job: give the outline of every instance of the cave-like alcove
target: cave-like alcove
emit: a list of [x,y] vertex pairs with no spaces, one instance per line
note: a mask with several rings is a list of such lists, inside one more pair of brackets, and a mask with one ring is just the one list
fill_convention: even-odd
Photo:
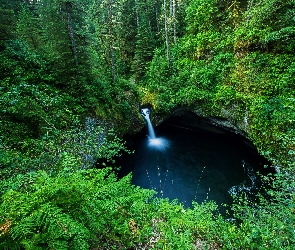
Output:
[[122,168],[119,172],[119,176],[124,176],[132,171],[133,176],[132,180],[133,184],[143,187],[156,190],[158,197],[174,199],[176,198],[187,207],[191,205],[193,200],[199,203],[204,201],[213,200],[219,205],[232,203],[232,195],[238,195],[242,192],[246,193],[249,197],[255,196],[261,187],[261,182],[257,172],[264,174],[270,170],[263,167],[270,164],[264,157],[260,156],[252,143],[244,137],[231,132],[223,128],[213,126],[208,119],[197,116],[191,112],[186,112],[175,116],[171,116],[155,128],[156,137],[165,142],[165,147],[151,147],[149,144],[148,132],[146,128],[128,140],[133,142],[129,149],[135,152],[130,155],[126,154],[119,159],[117,163]]

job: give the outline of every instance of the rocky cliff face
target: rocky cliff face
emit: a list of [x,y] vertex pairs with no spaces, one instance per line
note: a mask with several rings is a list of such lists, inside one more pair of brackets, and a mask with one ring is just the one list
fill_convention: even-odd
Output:
[[169,118],[173,118],[180,126],[205,129],[221,133],[221,132],[228,131],[242,136],[249,139],[250,128],[249,121],[249,115],[247,110],[243,111],[244,115],[241,115],[241,110],[239,110],[238,106],[233,106],[225,108],[213,110],[205,108],[201,106],[198,107],[181,107],[174,109],[171,113],[165,114],[155,114],[152,118],[153,124],[156,126]]
[[243,136],[247,138],[249,138],[248,136],[250,132],[249,119],[249,115],[247,110],[243,111],[244,115],[242,114],[241,116],[241,111],[239,110],[237,105],[233,105],[233,106],[227,108],[223,108],[219,110],[216,110],[214,115],[208,114],[202,110],[194,109],[193,112],[198,115],[202,117],[206,117],[209,122],[213,125]]

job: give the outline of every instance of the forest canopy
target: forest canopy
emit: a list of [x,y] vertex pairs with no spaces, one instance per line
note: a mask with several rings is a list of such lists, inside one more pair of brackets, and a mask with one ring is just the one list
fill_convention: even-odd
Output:
[[[44,0],[0,0],[0,249],[202,249],[222,249],[293,249],[295,242],[294,224],[295,116],[295,0],[289,0]],[[259,150],[279,171],[273,176],[266,177],[268,199],[261,195],[260,202],[254,205],[248,203],[247,197],[237,197],[232,209],[235,216],[234,222],[224,219],[217,211],[214,203],[198,204],[186,209],[175,201],[153,199],[153,191],[131,186],[130,177],[117,179],[113,160],[126,150],[121,135],[140,129],[144,124],[137,109],[140,104],[152,106],[153,113],[163,117],[182,106],[206,116],[221,117],[239,125]]]

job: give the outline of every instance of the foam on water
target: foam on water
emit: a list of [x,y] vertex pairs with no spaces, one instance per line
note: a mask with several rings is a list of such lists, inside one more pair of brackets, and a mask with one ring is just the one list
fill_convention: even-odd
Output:
[[155,134],[153,126],[150,120],[150,110],[147,108],[141,109],[141,111],[142,115],[146,121],[148,126],[148,142],[147,146],[150,148],[158,150],[164,150],[169,146],[169,142],[167,139],[163,138],[157,138]]
[[148,141],[148,147],[151,148],[159,150],[165,150],[169,145],[169,141],[167,139],[163,138],[149,138]]

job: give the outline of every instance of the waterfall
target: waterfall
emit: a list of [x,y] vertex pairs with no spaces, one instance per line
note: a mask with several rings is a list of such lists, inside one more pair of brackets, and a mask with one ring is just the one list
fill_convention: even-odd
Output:
[[156,138],[153,126],[150,120],[150,110],[147,108],[143,109],[142,110],[142,114],[146,121],[148,126],[148,135],[150,139],[156,139]]
[[141,113],[145,120],[146,120],[148,127],[148,147],[159,150],[165,150],[169,145],[169,141],[164,138],[157,138],[155,134],[153,126],[150,120],[150,110],[147,108],[143,108],[142,110],[141,108]]

